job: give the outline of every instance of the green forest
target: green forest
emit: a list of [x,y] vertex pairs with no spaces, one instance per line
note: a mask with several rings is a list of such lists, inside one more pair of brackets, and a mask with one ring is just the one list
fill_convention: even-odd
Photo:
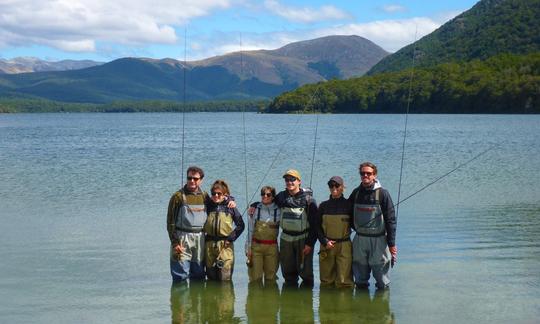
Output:
[[238,100],[224,101],[192,102],[188,102],[184,103],[176,101],[153,100],[145,101],[119,101],[103,104],[79,103],[72,103],[55,101],[40,99],[0,99],[0,113],[21,113],[72,112],[101,112],[105,113],[122,112],[219,112],[260,112],[268,106],[268,101],[255,100],[251,101],[242,101]]
[[273,100],[266,111],[273,113],[317,112],[326,113],[405,113],[409,104],[411,113],[540,113],[540,52],[524,55],[501,54],[485,60],[473,60],[469,62],[439,64],[433,67],[411,68],[396,72],[389,72],[347,80],[335,80],[304,86],[294,91],[285,93]]

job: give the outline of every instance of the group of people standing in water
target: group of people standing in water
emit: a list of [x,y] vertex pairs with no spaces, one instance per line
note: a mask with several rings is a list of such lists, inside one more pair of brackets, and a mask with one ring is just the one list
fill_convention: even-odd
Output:
[[[298,285],[299,278],[305,286],[313,286],[313,257],[316,240],[320,241],[319,263],[321,286],[352,287],[367,288],[372,274],[379,290],[389,287],[389,271],[397,259],[396,234],[396,219],[393,202],[387,190],[382,188],[377,178],[377,168],[372,162],[365,162],[359,165],[360,183],[346,200],[343,194],[346,185],[340,176],[333,176],[328,181],[330,197],[318,206],[310,189],[301,187],[301,175],[297,170],[289,169],[283,175],[285,189],[277,194],[275,188],[268,186],[261,187],[261,201],[252,204],[248,210],[248,235],[245,246],[246,261],[250,282],[261,281],[276,281],[279,266],[286,285]],[[171,244],[171,255],[170,268],[173,281],[179,282],[191,279],[230,280],[234,269],[234,257],[233,242],[244,232],[245,224],[225,181],[217,180],[212,184],[210,195],[200,188],[205,172],[200,168],[192,166],[187,169],[187,181],[183,188],[174,193],[169,202],[167,218],[167,227]],[[355,235],[351,242],[351,235],[354,231]]]

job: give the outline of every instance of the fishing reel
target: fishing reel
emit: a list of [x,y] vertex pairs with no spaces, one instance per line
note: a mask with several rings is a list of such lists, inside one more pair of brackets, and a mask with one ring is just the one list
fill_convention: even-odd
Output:
[[214,265],[216,268],[221,269],[224,267],[225,263],[225,261],[221,259],[216,259],[216,261]]

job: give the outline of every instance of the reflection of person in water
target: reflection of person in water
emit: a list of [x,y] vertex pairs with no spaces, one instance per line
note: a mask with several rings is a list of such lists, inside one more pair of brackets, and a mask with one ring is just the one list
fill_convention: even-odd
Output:
[[230,282],[193,282],[188,285],[187,283],[173,284],[171,290],[171,300],[172,324],[181,323],[239,323],[240,319],[234,317],[234,307],[235,297],[233,284]]
[[281,290],[280,307],[280,323],[314,323],[313,302],[313,291],[310,287],[308,289],[300,287],[300,288],[284,283]]
[[353,298],[354,303],[353,307],[357,310],[354,314],[353,321],[355,323],[372,323],[391,324],[395,323],[394,315],[390,307],[390,294],[389,290],[377,290],[372,298],[368,291],[363,291],[357,290]]
[[319,304],[319,309],[318,309],[320,321],[322,323],[353,323],[353,317],[364,308],[354,309],[353,306],[353,290],[334,289],[322,287],[320,291]]
[[202,296],[205,283],[198,281],[192,281],[188,284],[187,282],[173,283],[171,287],[171,294],[170,301],[171,305],[172,321],[173,324],[188,323],[196,323],[201,322],[201,316],[200,311],[203,303]]
[[269,281],[264,284],[260,281],[250,282],[248,286],[248,293],[246,303],[246,314],[248,323],[260,323],[264,324],[269,323],[278,323],[279,300],[280,300],[278,285],[275,281]]

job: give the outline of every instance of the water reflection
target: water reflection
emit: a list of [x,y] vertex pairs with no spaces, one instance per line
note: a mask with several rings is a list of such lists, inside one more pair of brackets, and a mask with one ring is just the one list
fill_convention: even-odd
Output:
[[359,290],[355,291],[347,289],[321,289],[320,294],[320,300],[318,312],[320,323],[391,323],[395,323],[394,315],[390,308],[390,290],[377,291],[371,296],[368,290]]
[[198,282],[184,283],[177,283],[172,285],[170,302],[171,302],[172,324],[183,323],[240,323],[240,319],[234,316],[234,304],[235,300],[234,287],[231,282]]
[[260,281],[249,283],[246,304],[246,314],[248,323],[277,323],[279,315],[278,314],[280,306],[280,294],[277,282],[273,281],[269,281],[264,284]]
[[314,323],[313,304],[313,288],[301,286],[300,287],[284,284],[283,284],[280,297],[280,321],[283,323]]

